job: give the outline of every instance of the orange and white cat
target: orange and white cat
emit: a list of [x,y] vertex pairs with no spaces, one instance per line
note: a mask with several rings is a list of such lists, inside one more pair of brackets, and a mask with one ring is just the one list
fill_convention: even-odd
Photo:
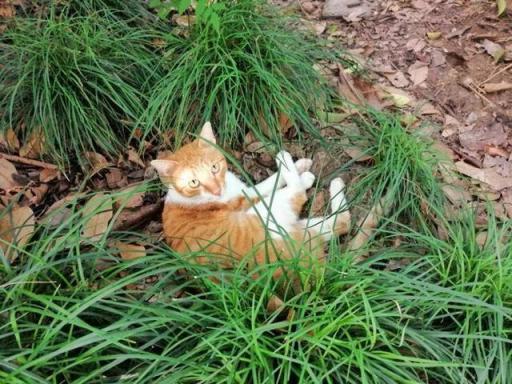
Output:
[[[281,152],[275,157],[280,171],[253,187],[247,185],[227,169],[226,159],[215,145],[216,141],[211,125],[208,121],[203,127],[198,139],[182,147],[165,158],[152,161],[153,167],[157,170],[161,180],[168,189],[163,214],[163,227],[166,240],[173,249],[181,253],[194,252],[198,263],[212,263],[212,257],[225,268],[248,256],[250,265],[273,262],[278,259],[305,258],[299,261],[306,266],[312,255],[318,261],[324,261],[324,243],[332,237],[347,233],[350,226],[350,214],[346,207],[346,201],[343,190],[344,184],[341,178],[335,178],[330,185],[330,202],[332,214],[327,217],[300,219],[299,215],[307,198],[306,191],[313,185],[315,177],[309,170],[312,165],[311,159],[301,159],[294,163],[289,153]],[[279,269],[274,276],[278,277],[283,272]],[[304,246],[309,251],[305,257]]]

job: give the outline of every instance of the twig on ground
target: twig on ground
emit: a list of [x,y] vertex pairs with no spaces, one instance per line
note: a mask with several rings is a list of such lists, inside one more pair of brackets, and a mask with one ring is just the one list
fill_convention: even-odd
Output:
[[156,203],[147,205],[141,207],[135,211],[124,210],[115,218],[115,222],[113,226],[113,231],[125,230],[131,228],[136,227],[144,223],[162,210],[163,206],[163,198]]
[[7,154],[0,152],[0,158],[3,158],[10,161],[23,164],[30,165],[42,168],[53,169],[58,169],[58,167],[57,166],[53,164],[40,161],[26,158],[14,155]]

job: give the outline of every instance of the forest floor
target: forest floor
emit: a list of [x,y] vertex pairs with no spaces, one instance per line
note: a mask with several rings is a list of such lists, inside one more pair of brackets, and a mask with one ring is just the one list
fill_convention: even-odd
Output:
[[459,173],[470,177],[455,181],[465,193],[454,195],[451,187],[444,189],[453,201],[462,197],[466,202],[476,198],[493,201],[497,217],[512,218],[512,26],[509,18],[497,17],[495,3],[488,1],[441,0],[436,1],[418,0],[407,1],[391,0],[379,2],[333,0],[340,10],[343,3],[360,5],[349,8],[343,17],[326,17],[323,1],[308,1],[300,3],[280,3],[285,7],[301,12],[317,33],[333,41],[339,41],[367,68],[372,84],[355,81],[347,74],[333,73],[333,80],[347,97],[357,103],[360,95],[371,105],[379,109],[390,107],[415,116],[411,121],[410,130],[423,129],[426,122],[430,135],[453,162],[453,166]]

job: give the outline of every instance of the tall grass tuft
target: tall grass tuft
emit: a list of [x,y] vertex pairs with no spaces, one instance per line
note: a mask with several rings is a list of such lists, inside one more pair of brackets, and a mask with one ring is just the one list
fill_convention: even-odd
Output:
[[438,207],[443,205],[444,196],[440,187],[438,169],[439,165],[445,159],[432,148],[432,140],[422,134],[421,130],[409,131],[395,115],[370,109],[362,112],[356,120],[362,135],[353,139],[362,142],[361,146],[366,148],[365,153],[371,157],[373,164],[361,173],[353,185],[357,197],[353,204],[359,204],[362,199],[370,199],[374,204],[380,200],[388,214],[394,217],[401,216],[402,222],[420,221],[429,217],[429,206]]
[[2,48],[0,58],[3,64],[0,68],[0,107],[2,111],[2,129],[12,126],[24,141],[34,132],[44,142],[48,156],[62,165],[67,164],[75,158],[82,159],[80,155],[83,151],[89,150],[113,153],[118,150],[124,139],[129,136],[135,122],[142,114],[145,102],[145,88],[154,71],[154,57],[148,45],[153,33],[130,27],[123,22],[113,22],[96,15],[84,17],[40,20],[34,19],[19,19],[14,27],[6,32],[1,39]]
[[307,131],[318,137],[310,115],[329,100],[329,89],[323,83],[319,74],[313,67],[317,59],[335,56],[319,46],[317,39],[299,31],[290,29],[289,20],[276,11],[254,0],[231,1],[217,12],[221,21],[218,26],[207,22],[194,23],[180,44],[170,45],[165,54],[164,66],[166,73],[158,83],[152,93],[144,123],[161,131],[172,131],[179,141],[186,132],[195,132],[203,121],[211,119],[222,141],[230,143],[240,141],[246,132],[251,131],[260,139],[269,138],[277,144],[282,138],[280,115],[286,116],[299,128],[299,132]]
[[[286,300],[286,308],[271,313],[265,306],[277,287],[271,278],[278,265],[262,266],[255,280],[242,268],[226,271],[191,265],[186,259],[138,234],[108,232],[94,241],[85,240],[80,234],[86,219],[75,201],[68,205],[68,218],[57,225],[41,224],[33,240],[0,282],[0,379],[9,382],[51,382],[84,383],[94,382],[167,383],[313,383],[471,383],[475,368],[483,369],[485,361],[495,350],[500,359],[509,353],[503,327],[509,316],[504,304],[490,303],[487,295],[472,290],[480,281],[496,281],[495,273],[485,280],[471,273],[466,280],[444,282],[435,277],[444,273],[432,246],[426,257],[434,262],[431,266],[416,253],[387,248],[387,257],[409,257],[414,262],[402,270],[393,272],[352,265],[347,255],[333,247],[325,273],[308,291]],[[111,240],[128,238],[147,245],[147,257],[121,262]],[[439,254],[449,261],[450,243],[425,237],[421,248],[421,238],[410,235],[407,239],[421,250],[428,244],[438,244]],[[469,312],[487,319],[502,319],[504,323],[472,323],[476,318],[465,318]],[[158,276],[157,283],[145,284],[145,279]],[[473,344],[482,345],[482,350],[471,349]],[[502,293],[506,287],[497,281]]]

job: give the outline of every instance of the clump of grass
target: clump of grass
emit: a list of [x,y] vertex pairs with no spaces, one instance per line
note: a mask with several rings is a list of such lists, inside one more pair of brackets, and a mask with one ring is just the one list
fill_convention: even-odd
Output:
[[187,36],[180,43],[168,46],[163,65],[167,73],[157,84],[152,94],[144,123],[160,131],[172,131],[179,141],[187,132],[195,132],[204,120],[212,120],[222,142],[239,142],[247,131],[251,131],[261,139],[270,138],[275,144],[283,139],[279,121],[280,114],[284,114],[302,131],[318,136],[310,116],[329,99],[329,88],[323,83],[319,74],[313,67],[317,59],[336,56],[321,48],[317,40],[305,33],[291,30],[288,25],[289,21],[275,10],[253,0],[228,1],[217,13],[221,21],[218,26],[207,22],[199,22],[192,25]]
[[362,170],[362,175],[358,177],[353,186],[356,198],[354,204],[358,204],[364,199],[368,199],[374,204],[379,200],[383,202],[384,210],[388,212],[387,216],[396,217],[400,216],[407,224],[414,220],[420,220],[429,215],[429,206],[436,207],[442,206],[444,198],[440,185],[438,175],[438,166],[444,160],[432,147],[432,140],[422,134],[420,130],[412,131],[407,130],[397,116],[385,112],[381,112],[370,109],[362,112],[356,120],[361,132],[361,136],[353,138],[356,142],[361,141],[361,146],[366,147],[365,154],[371,156],[372,162],[371,166]]
[[0,59],[3,64],[0,70],[0,108],[3,112],[2,129],[12,126],[24,141],[35,131],[44,141],[48,156],[62,165],[66,165],[76,157],[80,162],[83,158],[80,154],[87,150],[114,153],[132,130],[134,122],[141,117],[145,102],[145,85],[154,72],[154,59],[148,42],[153,38],[152,33],[132,28],[123,22],[112,22],[96,15],[86,17],[38,20],[34,19],[19,19],[15,26],[2,35]]
[[[437,325],[443,325],[457,336],[452,339],[453,348],[460,349],[462,358],[465,364],[464,373],[469,377],[471,382],[492,383],[507,383],[512,374],[512,220],[500,224],[493,215],[489,213],[486,226],[477,226],[475,212],[467,209],[461,213],[460,220],[450,221],[441,219],[439,224],[444,235],[440,236],[438,231],[429,231],[424,228],[421,232],[403,233],[399,234],[418,249],[422,249],[426,254],[416,262],[422,269],[421,278],[447,289],[472,297],[484,304],[478,305],[463,306],[455,310],[448,305],[442,304],[436,307],[425,308],[424,316],[427,322]],[[442,212],[436,211],[437,216],[443,218]],[[469,334],[478,336],[469,338]]]
[[[165,247],[149,241],[139,234],[109,233],[94,241],[86,241],[80,236],[85,220],[77,202],[70,202],[67,218],[56,227],[41,223],[32,242],[0,283],[0,364],[3,372],[0,377],[7,382],[100,382],[105,380],[134,382],[225,383],[241,382],[264,383],[309,383],[313,382],[342,383],[459,383],[468,382],[469,368],[475,361],[466,357],[465,343],[488,342],[486,333],[494,330],[458,327],[458,318],[465,321],[461,311],[474,311],[489,317],[503,315],[503,305],[489,306],[485,298],[467,291],[464,287],[441,283],[426,263],[414,263],[400,272],[388,272],[352,265],[347,255],[333,247],[325,275],[309,291],[287,299],[286,309],[273,313],[266,310],[266,303],[279,284],[270,279],[279,265],[261,267],[255,280],[242,268],[226,271],[192,265]],[[112,240],[128,238],[147,245],[147,257],[122,262],[110,244]],[[140,290],[135,287],[151,276],[158,276],[158,281]],[[388,257],[404,257],[404,251],[388,249]],[[442,253],[449,250],[441,240],[436,240]],[[418,254],[411,252],[410,259],[418,259]],[[409,241],[419,244],[412,236]]]

